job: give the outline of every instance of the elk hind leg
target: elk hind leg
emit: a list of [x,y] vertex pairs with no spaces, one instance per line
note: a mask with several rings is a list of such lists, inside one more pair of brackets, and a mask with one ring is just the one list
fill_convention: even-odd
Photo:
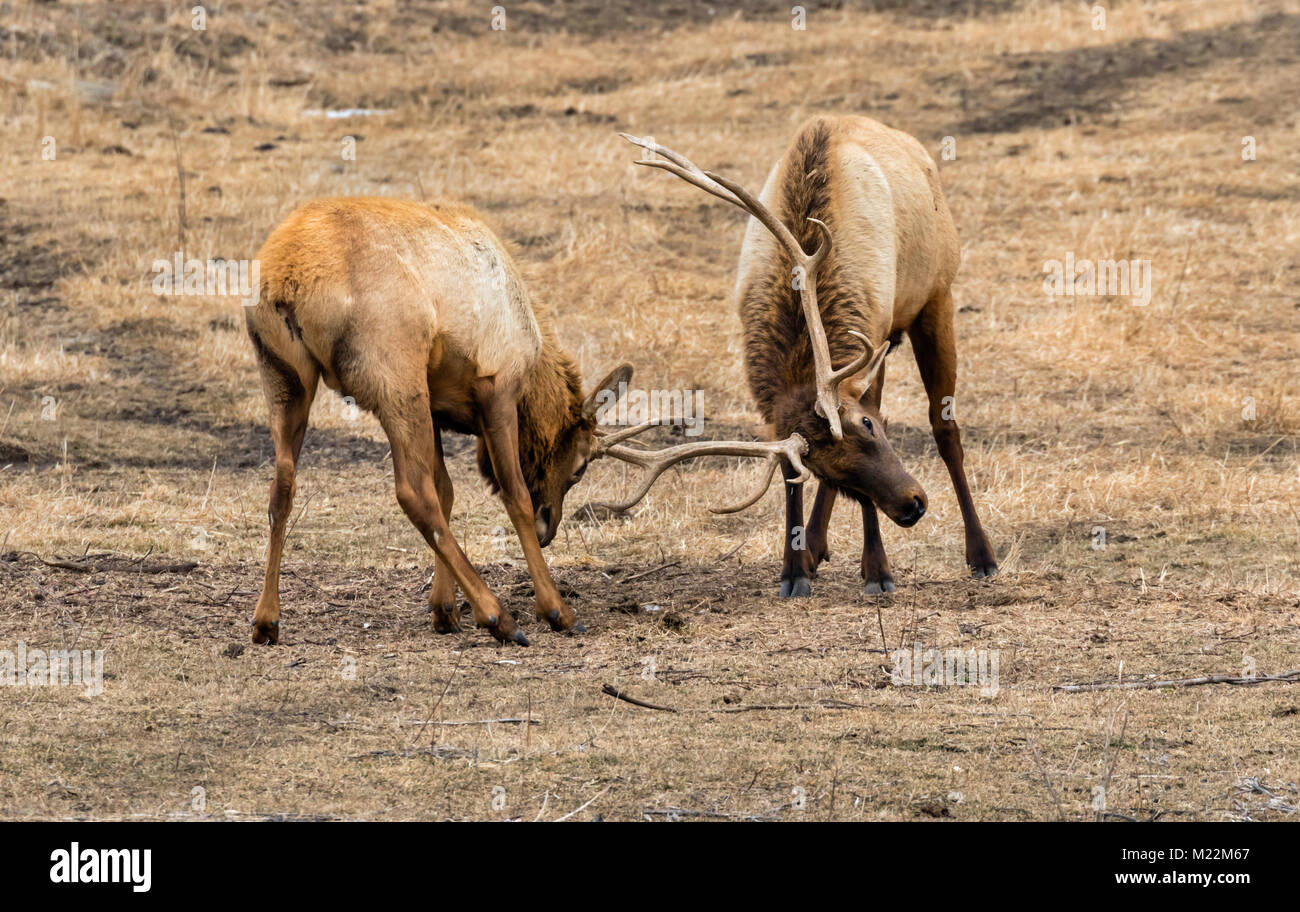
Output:
[[997,574],[997,564],[975,507],[964,468],[964,452],[955,415],[956,345],[953,323],[953,304],[951,293],[946,291],[929,302],[908,331],[915,357],[929,400],[929,414],[933,435],[954,487],[964,524],[966,561],[974,577],[987,578]]
[[[439,633],[452,633],[460,630],[459,613],[455,600],[457,589],[455,578],[446,562],[435,551],[435,570],[428,602],[434,617],[434,630]],[[434,477],[435,487],[445,522],[449,525],[454,501],[454,491],[450,477],[446,469],[440,429],[435,426],[434,433],[436,462]]]
[[281,611],[279,589],[280,567],[287,527],[296,491],[296,469],[319,376],[314,370],[309,377],[303,377],[290,365],[259,345],[259,361],[269,413],[269,421],[275,453],[275,476],[271,484],[268,511],[270,531],[263,588],[256,607],[252,624],[252,639],[255,644],[277,644],[280,636],[279,623]]

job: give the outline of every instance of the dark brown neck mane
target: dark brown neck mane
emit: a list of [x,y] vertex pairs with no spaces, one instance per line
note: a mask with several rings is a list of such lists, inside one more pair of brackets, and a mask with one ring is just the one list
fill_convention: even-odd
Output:
[[[815,374],[811,344],[798,293],[792,283],[792,262],[785,248],[773,244],[774,260],[751,279],[741,294],[740,314],[744,330],[746,370],[755,402],[765,420],[772,421],[776,399],[797,389],[814,386]],[[825,122],[817,122],[799,135],[781,174],[781,185],[771,210],[790,228],[806,252],[815,249],[819,239],[815,226],[807,220],[816,217],[827,225],[834,241],[837,229],[832,198],[833,181],[837,180],[830,154],[830,129]],[[860,350],[859,344],[846,330],[870,333],[871,310],[863,282],[855,280],[856,271],[840,257],[833,246],[818,275],[817,298],[834,366],[849,362]]]

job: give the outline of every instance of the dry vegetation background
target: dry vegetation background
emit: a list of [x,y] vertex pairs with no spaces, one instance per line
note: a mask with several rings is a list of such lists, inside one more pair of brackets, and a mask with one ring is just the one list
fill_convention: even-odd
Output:
[[[1094,819],[1093,788],[1106,783],[1111,817],[1287,818],[1300,803],[1300,691],[1290,684],[1062,694],[1057,683],[1240,672],[1249,658],[1263,674],[1300,668],[1299,176],[1300,10],[1293,2],[1108,3],[1107,28],[1094,31],[1087,3],[1026,1],[809,4],[806,31],[791,29],[788,3],[507,3],[507,30],[491,30],[491,3],[225,1],[194,32],[187,5],[123,1],[0,5],[0,646],[104,648],[106,692],[91,699],[70,688],[0,688],[0,815],[558,819],[729,816],[793,819]],[[865,113],[917,135],[938,159],[942,137],[955,137],[957,157],[939,166],[963,241],[958,402],[973,489],[1004,572],[987,585],[966,579],[957,506],[926,427],[924,397],[907,346],[893,356],[884,408],[904,461],[929,492],[932,512],[913,530],[884,529],[900,591],[874,602],[860,594],[857,514],[840,505],[832,529],[833,555],[807,601],[777,601],[781,505],[776,491],[744,516],[715,518],[705,505],[737,497],[756,470],[693,464],[664,479],[630,521],[574,521],[572,509],[623,489],[622,468],[593,466],[547,556],[590,633],[564,638],[538,628],[518,544],[472,470],[469,440],[453,439],[454,531],[535,644],[531,650],[498,648],[484,632],[439,638],[424,607],[431,556],[396,504],[383,433],[322,388],[307,439],[284,581],[284,647],[244,647],[260,579],[271,446],[237,299],[153,295],[151,263],[179,249],[198,258],[251,258],[274,224],[305,199],[340,193],[471,201],[510,243],[589,378],[628,357],[643,387],[703,389],[710,436],[754,428],[729,294],[743,227],[739,214],[664,175],[637,169],[617,130],[648,134],[756,188],[797,125],[812,112]],[[1001,691],[890,685],[885,642],[999,650]],[[1066,255],[1151,260],[1152,302],[1045,296],[1042,263]],[[199,564],[191,573],[151,573],[95,555]],[[645,710],[601,695],[607,683],[679,713]],[[41,562],[86,555],[103,569],[78,573]],[[307,111],[382,108],[381,116],[334,120]],[[1258,161],[1241,160],[1244,136],[1256,138]],[[341,157],[344,136],[357,137],[355,162]],[[464,724],[528,716],[537,724]]]

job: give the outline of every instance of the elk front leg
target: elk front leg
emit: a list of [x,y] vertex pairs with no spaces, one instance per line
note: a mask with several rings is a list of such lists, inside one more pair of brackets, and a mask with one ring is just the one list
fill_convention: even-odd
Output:
[[866,501],[862,506],[864,541],[861,568],[866,594],[871,595],[893,592],[896,588],[881,537],[876,506]]
[[811,515],[808,522],[806,539],[811,565],[812,575],[816,576],[816,571],[820,564],[830,558],[828,542],[828,528],[837,493],[836,488],[822,480],[819,484]]
[[[439,633],[451,633],[460,631],[459,614],[455,599],[457,589],[455,578],[446,562],[435,553],[435,571],[428,601],[434,617],[434,630]],[[440,430],[435,424],[434,434],[436,462],[434,468],[434,482],[444,519],[449,525],[454,501],[454,489],[446,469]]]
[[950,291],[927,304],[909,330],[915,357],[929,400],[929,415],[934,439],[951,478],[964,522],[966,561],[976,579],[991,577],[997,572],[997,564],[975,508],[964,469],[964,453],[955,416],[956,345],[953,324],[953,304]]
[[779,593],[779,598],[804,597],[811,595],[810,578],[813,572],[812,561],[808,550],[807,531],[803,524],[803,514],[802,499],[803,485],[790,482],[799,475],[794,468],[783,460],[782,472],[785,479],[786,515],[786,531],[783,558],[783,565]]
[[529,645],[528,641],[518,629],[514,620],[476,572],[452,535],[437,493],[435,481],[438,458],[428,400],[417,400],[406,405],[379,409],[379,417],[391,444],[397,499],[403,510],[431,547],[443,565],[450,569],[456,583],[467,596],[478,626],[487,628],[498,641]]
[[537,616],[557,631],[585,632],[585,627],[579,623],[573,610],[564,603],[552,578],[538,539],[534,505],[521,468],[519,457],[517,396],[510,391],[498,388],[491,380],[483,379],[476,384],[475,396],[483,415],[482,430],[495,477],[500,487],[502,500],[520,541],[534,586]]
[[[873,503],[863,502],[862,507],[863,533],[863,550],[861,560],[861,571],[866,595],[874,595],[895,591],[896,587],[881,536],[877,509]],[[878,413],[881,406],[884,380],[887,365],[882,365],[877,373],[867,394],[867,401]]]

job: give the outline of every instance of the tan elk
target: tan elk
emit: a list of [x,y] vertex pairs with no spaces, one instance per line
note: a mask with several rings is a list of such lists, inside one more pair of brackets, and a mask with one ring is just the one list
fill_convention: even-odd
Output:
[[535,310],[509,253],[476,213],[466,206],[368,198],[321,200],[303,205],[274,230],[258,254],[262,280],[257,303],[245,314],[268,406],[276,463],[269,504],[270,536],[263,589],[253,617],[253,641],[276,644],[280,636],[279,574],[286,529],[295,493],[295,475],[313,400],[320,381],[376,415],[390,441],[397,501],[435,553],[435,572],[429,600],[438,633],[459,630],[456,587],[466,594],[476,622],[499,640],[527,645],[527,638],[473,568],[448,527],[454,492],[442,455],[443,429],[478,436],[478,469],[502,499],[521,542],[534,586],[537,616],[557,631],[583,629],[552,579],[541,550],[555,535],[567,491],[582,477],[590,460],[607,454],[650,469],[642,494],[670,462],[698,455],[756,456],[791,467],[798,478],[808,477],[799,460],[804,444],[796,436],[781,442],[699,442],[652,453],[622,443],[646,427],[624,429],[597,439],[597,398],[625,387],[632,367],[621,365],[584,396],[574,361],[558,347],[547,312]]
[[[991,577],[998,567],[974,506],[963,465],[963,448],[952,408],[957,370],[951,286],[961,258],[957,234],[931,157],[914,138],[863,116],[815,117],[804,124],[771,171],[757,199],[733,181],[698,168],[686,158],[649,140],[622,134],[629,141],[664,158],[645,157],[637,163],[666,170],[749,213],[735,290],[743,326],[747,377],[760,412],[778,436],[797,435],[807,442],[806,466],[821,481],[807,529],[803,525],[802,485],[786,484],[787,525],[780,596],[808,596],[818,564],[828,557],[827,530],[835,497],[841,492],[861,504],[864,534],[861,573],[869,595],[896,589],[877,521],[877,507],[901,527],[914,525],[926,511],[926,496],[892,450],[880,410],[885,355],[907,332],[928,397],[932,432],[953,484],[965,526],[965,558],[975,578]],[[799,481],[803,469],[785,465],[786,478]]]

